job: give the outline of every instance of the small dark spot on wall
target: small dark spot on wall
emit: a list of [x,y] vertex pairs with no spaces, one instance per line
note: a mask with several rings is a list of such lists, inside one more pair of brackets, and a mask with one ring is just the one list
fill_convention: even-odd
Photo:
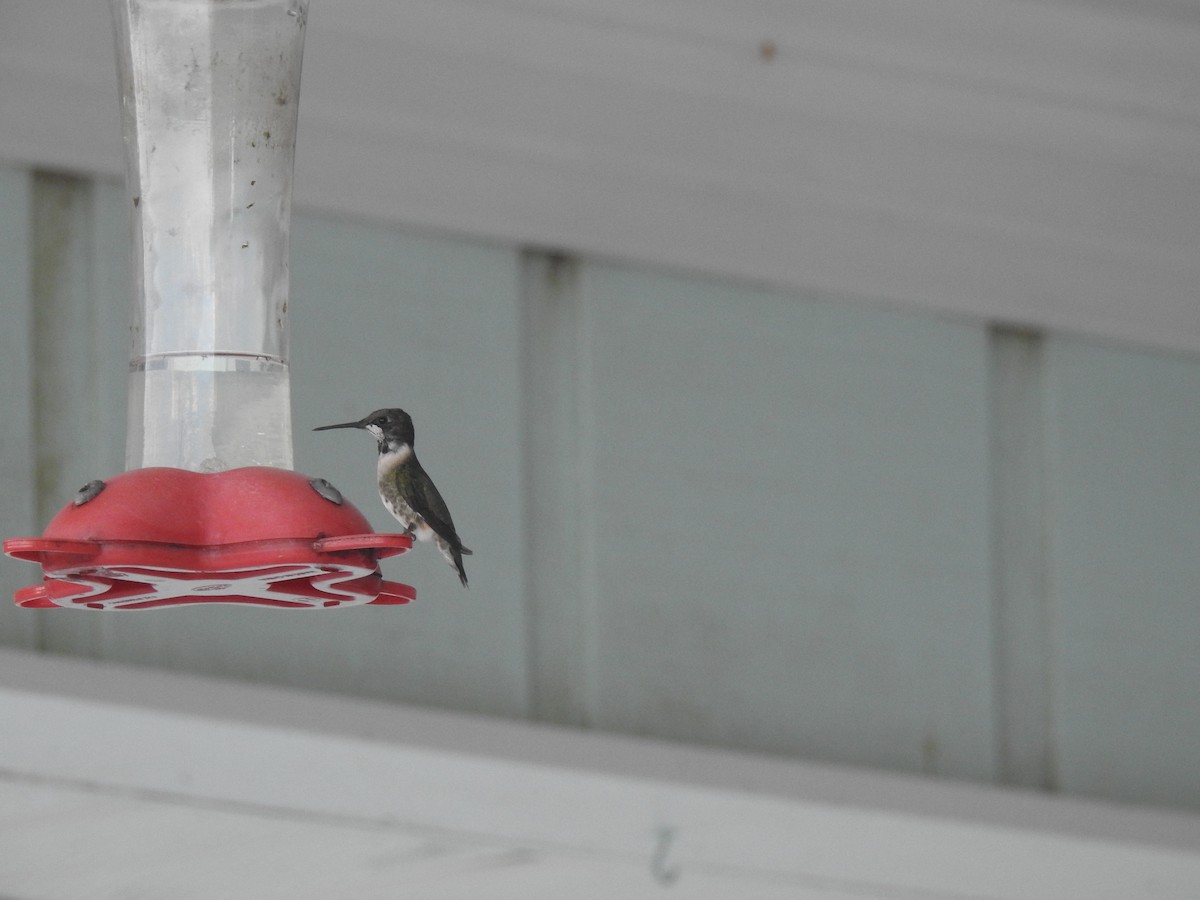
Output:
[[764,62],[770,62],[774,60],[778,51],[777,45],[772,41],[768,39],[764,39],[759,46],[759,53],[760,59]]

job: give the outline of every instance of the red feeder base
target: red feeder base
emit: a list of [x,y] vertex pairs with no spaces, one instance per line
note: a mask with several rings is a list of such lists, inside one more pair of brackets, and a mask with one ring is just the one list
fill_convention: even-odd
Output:
[[5,539],[4,553],[43,565],[43,583],[16,591],[15,602],[24,608],[65,608],[111,610],[150,609],[208,603],[238,604],[290,609],[333,608],[371,604],[404,604],[416,597],[412,586],[382,580],[377,560],[409,551],[412,539],[407,534],[374,534],[364,516],[325,481],[274,468],[252,467],[207,474],[167,468],[132,470],[104,482],[90,482],[52,520],[42,537]]

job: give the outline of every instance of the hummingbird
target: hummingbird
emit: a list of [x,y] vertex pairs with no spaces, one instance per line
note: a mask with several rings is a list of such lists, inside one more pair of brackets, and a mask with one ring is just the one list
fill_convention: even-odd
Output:
[[414,448],[414,428],[410,415],[401,408],[378,409],[359,421],[316,427],[314,431],[347,428],[363,429],[375,437],[378,447],[377,468],[378,488],[383,505],[404,527],[406,532],[421,541],[434,542],[447,562],[456,569],[463,587],[469,585],[461,557],[473,554],[460,540],[445,502],[418,460]]

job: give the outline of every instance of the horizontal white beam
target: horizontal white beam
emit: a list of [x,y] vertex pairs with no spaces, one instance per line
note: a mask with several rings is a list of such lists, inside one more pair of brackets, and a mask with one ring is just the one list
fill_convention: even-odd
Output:
[[1180,814],[1139,811],[864,772],[413,709],[4,650],[0,655],[0,766],[11,773],[425,828],[519,844],[565,849],[599,859],[653,861],[656,852],[670,853],[661,866],[710,876],[729,871],[784,884],[823,886],[829,896],[1043,898],[1112,896],[1190,898],[1200,880],[1200,819]]
[[[672,0],[650,4],[627,0],[412,0],[317,0],[311,8],[298,153],[297,203],[313,208],[520,244],[540,245],[732,278],[1200,352],[1200,153],[1200,13],[1176,3],[875,0],[782,4],[765,0]],[[0,34],[0,160],[116,175],[121,169],[112,43],[106,3],[62,0],[6,6]]]

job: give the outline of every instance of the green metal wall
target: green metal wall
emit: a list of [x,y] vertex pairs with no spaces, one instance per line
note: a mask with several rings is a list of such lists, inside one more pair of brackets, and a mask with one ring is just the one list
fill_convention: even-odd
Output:
[[[373,495],[373,445],[359,433],[311,434],[311,426],[355,418],[380,405],[404,405],[414,416],[422,459],[448,499],[471,556],[469,592],[428,546],[384,566],[386,576],[418,586],[413,606],[304,614],[213,608],[126,615],[22,611],[0,603],[0,644],[803,757],[1167,805],[1200,805],[1200,360],[887,310],[867,303],[774,292],[300,214],[293,225],[292,373],[297,469],[331,479],[384,531],[394,526]],[[0,530],[7,536],[34,534],[83,481],[121,471],[124,419],[127,198],[116,184],[0,168],[0,414]],[[35,567],[5,559],[0,572],[5,592],[34,580]]]

